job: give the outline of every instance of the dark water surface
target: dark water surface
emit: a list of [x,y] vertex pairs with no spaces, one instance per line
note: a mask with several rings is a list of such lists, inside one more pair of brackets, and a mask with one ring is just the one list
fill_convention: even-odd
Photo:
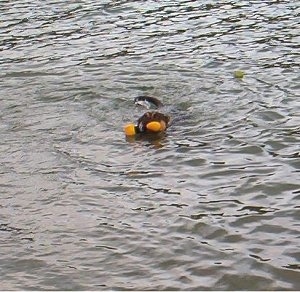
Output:
[[[94,290],[154,289],[207,290],[300,290],[300,220],[299,149],[300,142],[299,1],[54,1],[0,0],[0,90],[1,96],[0,119],[0,211],[0,268],[1,289]],[[141,93],[161,98],[178,118],[163,138],[148,140],[126,141],[123,130],[125,124],[138,118],[142,111],[133,106],[132,99]],[[247,73],[243,79],[234,78],[233,73],[239,69]]]

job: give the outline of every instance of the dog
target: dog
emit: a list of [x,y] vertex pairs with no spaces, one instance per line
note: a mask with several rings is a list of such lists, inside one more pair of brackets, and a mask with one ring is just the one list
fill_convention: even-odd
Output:
[[157,111],[149,111],[143,114],[138,120],[136,125],[132,123],[128,124],[124,127],[124,131],[127,136],[133,136],[139,134],[150,134],[161,133],[165,131],[168,127],[170,123],[170,116],[167,115],[158,111],[159,108],[163,107],[163,103],[158,99],[154,97],[148,96],[137,96],[134,100],[134,104],[146,107],[148,109],[155,108]]

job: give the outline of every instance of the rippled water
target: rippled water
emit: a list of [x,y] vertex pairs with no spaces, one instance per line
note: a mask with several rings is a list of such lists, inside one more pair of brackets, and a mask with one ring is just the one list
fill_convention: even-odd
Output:
[[[299,263],[299,192],[300,77],[299,70],[299,1],[124,1],[40,1],[2,0],[0,4],[0,89],[1,95],[0,122],[0,182],[1,186],[0,209],[0,243],[1,289],[96,290],[152,289],[207,290],[300,290]],[[133,98],[141,93],[161,98],[175,120],[164,137],[150,140],[125,140],[123,126],[139,117],[142,111],[133,106]],[[234,78],[233,72],[239,69],[247,73],[243,79]]]

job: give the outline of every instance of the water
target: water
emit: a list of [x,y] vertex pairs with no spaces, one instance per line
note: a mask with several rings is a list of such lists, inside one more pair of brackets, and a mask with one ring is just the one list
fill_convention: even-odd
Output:
[[[0,243],[1,289],[31,290],[164,290],[168,289],[189,290],[299,290],[299,198],[299,123],[299,1],[115,1],[7,1],[1,0],[0,53],[1,78],[0,141],[1,188]],[[133,98],[141,93],[159,97],[177,119],[163,138],[148,140],[126,140],[122,129],[125,124],[138,118],[142,112],[133,106]],[[246,74],[243,79],[234,78],[234,70],[243,70]]]

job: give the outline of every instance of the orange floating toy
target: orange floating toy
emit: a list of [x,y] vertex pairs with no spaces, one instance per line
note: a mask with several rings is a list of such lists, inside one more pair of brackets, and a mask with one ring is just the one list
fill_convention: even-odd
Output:
[[127,136],[133,136],[137,134],[148,133],[157,133],[165,131],[170,121],[170,117],[164,114],[154,111],[156,112],[146,112],[143,116],[138,119],[137,124],[138,125],[130,124],[129,124],[124,127],[124,131]]

